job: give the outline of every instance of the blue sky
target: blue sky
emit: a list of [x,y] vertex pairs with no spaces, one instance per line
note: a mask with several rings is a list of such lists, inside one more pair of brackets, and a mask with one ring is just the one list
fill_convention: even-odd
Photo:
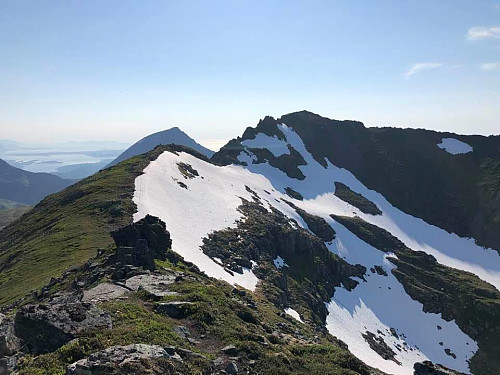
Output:
[[419,127],[463,133],[500,134],[500,1],[489,0],[377,1],[189,1],[91,1],[0,0],[0,137],[24,141],[107,139],[133,141],[152,132],[176,125],[203,142],[232,138],[267,114],[274,116],[305,109],[336,119],[357,119],[369,126]]

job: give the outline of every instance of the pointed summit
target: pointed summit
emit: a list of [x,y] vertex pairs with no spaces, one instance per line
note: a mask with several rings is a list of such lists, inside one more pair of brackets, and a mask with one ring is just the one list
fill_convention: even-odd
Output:
[[159,145],[174,144],[182,145],[193,149],[205,155],[210,158],[215,153],[199,144],[185,133],[178,127],[172,127],[172,128],[149,135],[140,140],[126,150],[110,163],[106,167],[110,167],[119,163],[122,161],[134,156],[150,151]]

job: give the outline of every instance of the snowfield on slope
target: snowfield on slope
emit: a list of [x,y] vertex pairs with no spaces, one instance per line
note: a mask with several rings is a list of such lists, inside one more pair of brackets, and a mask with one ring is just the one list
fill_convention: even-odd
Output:
[[[337,288],[334,298],[328,305],[327,327],[330,332],[347,343],[351,351],[367,364],[393,374],[413,374],[413,363],[427,359],[464,372],[468,372],[468,361],[477,349],[477,344],[460,330],[455,322],[447,322],[438,314],[424,313],[420,303],[411,299],[390,271],[394,267],[384,252],[367,245],[328,215],[358,216],[389,231],[414,250],[421,250],[433,255],[442,264],[472,272],[499,288],[500,284],[500,258],[496,252],[477,246],[474,241],[456,236],[400,211],[391,205],[379,194],[364,187],[349,171],[335,167],[330,162],[326,169],[314,160],[296,133],[285,125],[279,125],[286,137],[286,141],[260,134],[255,139],[244,141],[244,145],[253,148],[273,147],[275,155],[282,155],[289,145],[302,154],[307,164],[299,167],[306,177],[303,181],[291,178],[267,163],[253,164],[257,158],[247,149],[238,156],[239,160],[247,162],[248,166],[216,166],[198,159],[189,154],[165,152],[145,169],[143,174],[137,178],[134,198],[138,211],[134,216],[135,222],[148,214],[157,216],[165,222],[173,240],[173,250],[211,276],[254,290],[258,281],[251,269],[245,269],[243,275],[237,273],[231,274],[200,250],[203,240],[211,232],[235,226],[241,215],[237,209],[242,199],[252,200],[246,186],[254,190],[267,207],[271,205],[307,229],[307,225],[293,208],[280,200],[284,198],[310,213],[324,218],[338,232],[335,241],[325,245],[351,264],[364,264],[368,270],[375,265],[383,267],[389,276],[367,273],[358,286],[350,292],[342,288]],[[334,195],[334,181],[340,181],[373,202],[382,210],[383,214],[376,216],[365,214]],[[371,348],[363,336],[368,332],[377,336],[394,351],[396,361],[384,359]],[[187,163],[199,173],[198,177],[186,178],[179,168],[179,163]],[[287,186],[303,194],[304,201],[291,198],[283,192]],[[280,268],[286,260],[275,259],[275,265]],[[445,349],[454,354],[456,358],[446,354]],[[394,330],[397,334],[388,333]]]
[[453,155],[461,154],[465,154],[473,151],[473,147],[464,142],[458,140],[454,138],[442,138],[442,139],[441,143],[437,144],[438,147]]
[[[188,261],[194,263],[209,276],[222,279],[232,284],[237,284],[253,291],[259,281],[250,269],[244,269],[243,275],[236,273],[232,275],[200,250],[202,239],[214,231],[236,226],[236,220],[241,218],[241,214],[237,211],[237,207],[242,204],[240,197],[251,199],[250,195],[245,188],[245,181],[255,179],[266,180],[261,176],[255,176],[250,173],[239,168],[232,167],[224,168],[212,165],[186,153],[175,154],[170,152],[165,152],[146,167],[143,174],[136,179],[135,184],[134,202],[137,206],[138,210],[134,217],[134,221],[138,221],[148,214],[156,216],[165,222],[171,235],[174,250]],[[190,165],[199,172],[200,176],[192,178],[186,178],[179,168],[178,163],[185,163]]]
[[[394,207],[380,194],[365,187],[352,173],[345,169],[336,167],[328,161],[326,168],[319,164],[306,149],[304,144],[298,135],[290,128],[285,125],[280,125],[280,130],[285,134],[288,144],[300,153],[307,164],[298,168],[307,177],[303,180],[290,178],[280,170],[266,163],[252,164],[256,157],[248,150],[239,154],[238,160],[248,162],[248,170],[266,177],[272,182],[275,189],[284,192],[285,187],[290,187],[304,196],[304,201],[293,201],[300,207],[313,214],[327,218],[331,214],[345,216],[358,216],[364,220],[387,230],[413,250],[423,251],[434,256],[439,263],[455,268],[474,273],[480,278],[490,283],[500,290],[500,256],[497,251],[478,246],[473,239],[464,238],[427,223],[421,219],[405,213]],[[377,205],[384,214],[376,216],[364,213],[335,196],[335,181],[341,182]],[[251,148],[260,148],[254,141]],[[263,145],[269,144],[268,140]],[[262,134],[261,139],[266,136]]]

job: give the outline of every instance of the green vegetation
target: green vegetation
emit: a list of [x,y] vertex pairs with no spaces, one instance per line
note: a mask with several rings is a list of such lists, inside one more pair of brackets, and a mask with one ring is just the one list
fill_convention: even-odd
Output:
[[[70,342],[55,352],[34,357],[27,357],[22,360],[19,373],[23,375],[63,374],[66,366],[95,352],[111,346],[144,343],[188,349],[203,356],[175,365],[178,372],[185,374],[206,373],[214,359],[222,355],[221,349],[227,345],[234,345],[243,364],[253,361],[252,367],[255,371],[268,374],[356,374],[369,375],[369,369],[357,359],[338,341],[325,333],[316,331],[308,325],[299,323],[283,314],[259,293],[253,294],[235,289],[223,282],[198,274],[193,274],[171,285],[171,290],[180,294],[166,297],[159,301],[153,302],[146,293],[131,293],[126,300],[102,303],[100,307],[112,314],[113,326],[111,330],[85,332],[76,340]],[[153,312],[155,304],[167,301],[186,301],[193,302],[188,318],[177,320]],[[175,333],[175,326],[184,325],[198,341],[195,346]],[[157,263],[170,268],[170,263],[166,261]]]
[[148,153],[134,157],[110,168],[106,169],[67,188],[59,193],[51,195],[46,198],[20,219],[0,231],[0,306],[4,306],[24,296],[48,283],[51,277],[58,277],[68,268],[80,265],[96,254],[97,249],[104,249],[113,244],[110,232],[131,222],[136,209],[135,205],[132,201],[135,180],[149,163],[165,150],[183,150],[195,153],[194,151],[178,146],[160,146]]
[[295,345],[290,347],[286,353],[275,353],[272,355],[266,355],[256,366],[256,373],[282,375],[287,374],[322,375],[326,374],[337,375],[345,375],[368,374],[366,367],[361,364],[359,360],[355,359],[344,350],[334,346],[328,345]]
[[28,375],[43,374],[64,374],[67,366],[72,363],[88,356],[93,353],[115,345],[127,345],[135,343],[143,343],[153,345],[179,345],[190,347],[189,343],[187,343],[174,333],[173,328],[176,324],[171,319],[154,313],[146,307],[143,301],[133,295],[126,301],[104,303],[100,306],[112,315],[114,329],[94,331],[84,333],[76,340],[70,342],[54,352],[33,357],[22,358],[19,373]]

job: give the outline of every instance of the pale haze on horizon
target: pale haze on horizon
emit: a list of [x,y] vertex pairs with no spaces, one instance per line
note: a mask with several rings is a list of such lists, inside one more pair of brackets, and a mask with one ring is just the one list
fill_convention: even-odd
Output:
[[369,1],[216,1],[157,1],[139,2],[107,1],[63,2],[6,0],[0,3],[0,139],[39,143],[93,140],[109,140],[132,143],[151,133],[177,126],[204,145],[215,149],[267,115],[278,117],[284,114],[305,109],[330,118],[360,120],[368,126],[388,126],[422,128],[468,134],[500,134],[500,1]]

